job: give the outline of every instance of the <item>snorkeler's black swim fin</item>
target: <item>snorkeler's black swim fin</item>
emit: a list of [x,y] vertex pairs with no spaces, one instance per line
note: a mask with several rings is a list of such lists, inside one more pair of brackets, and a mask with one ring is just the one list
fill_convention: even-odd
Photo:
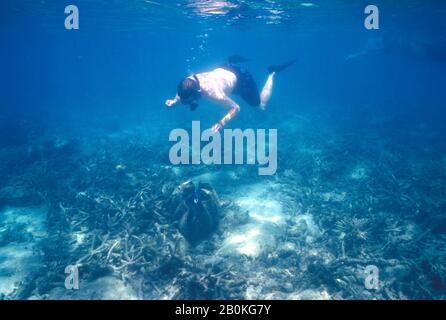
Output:
[[228,58],[228,62],[231,63],[235,64],[237,63],[241,63],[250,61],[250,60],[239,55],[235,54],[236,55],[233,55]]
[[282,71],[288,67],[292,65],[296,62],[297,59],[294,59],[290,61],[281,65],[274,66],[270,66],[268,67],[268,71],[269,73],[276,72],[276,73]]

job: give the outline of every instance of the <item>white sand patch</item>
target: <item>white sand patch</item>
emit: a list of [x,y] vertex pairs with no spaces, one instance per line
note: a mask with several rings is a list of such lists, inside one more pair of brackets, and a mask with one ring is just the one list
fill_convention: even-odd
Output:
[[347,195],[346,192],[339,192],[341,193],[335,192],[328,192],[321,195],[323,201],[328,202],[340,202],[344,201]]
[[289,300],[330,300],[331,298],[330,294],[324,289],[322,290],[312,290],[308,289],[303,291],[295,293],[290,294],[287,298]]
[[204,182],[212,184],[224,184],[233,180],[237,180],[238,178],[235,172],[234,171],[224,170],[226,171],[222,171],[208,172],[198,175],[190,179],[193,183]]
[[30,272],[39,268],[41,265],[40,257],[33,254],[33,249],[30,243],[21,244],[14,243],[7,245],[0,248],[0,294],[4,294],[7,295],[12,293],[26,276]]
[[223,246],[223,252],[227,254],[233,254],[235,253],[245,255],[251,257],[256,257],[263,251],[267,250],[269,251],[274,249],[276,241],[273,234],[268,232],[265,226],[261,227],[255,223],[250,223],[227,234]]
[[126,285],[122,280],[111,276],[106,276],[85,284],[81,280],[79,290],[70,290],[63,288],[54,288],[49,294],[48,298],[54,300],[131,300],[139,300],[138,296],[134,289],[130,285]]
[[268,183],[262,183],[249,186],[242,186],[233,193],[240,196],[235,199],[235,203],[240,207],[240,212],[247,212],[250,218],[248,223],[233,230],[227,233],[223,245],[222,251],[228,254],[241,254],[251,257],[255,257],[264,252],[272,251],[276,246],[277,236],[283,232],[285,219],[281,203],[277,200],[281,197],[279,191],[280,185]]
[[45,237],[46,233],[45,222],[47,213],[45,208],[34,208],[30,207],[20,208],[12,208],[10,207],[0,214],[0,220],[1,224],[6,226],[16,224],[21,224],[25,225],[25,231],[29,233],[34,237],[39,238]]
[[351,179],[358,180],[363,179],[368,177],[368,171],[366,167],[365,166],[357,165],[353,170],[350,175]]
[[130,286],[125,284],[122,280],[112,277],[104,277],[96,280],[83,288],[84,294],[94,299],[111,300],[134,300],[138,299],[135,291]]
[[12,241],[0,247],[0,294],[8,295],[12,293],[30,272],[37,270],[41,265],[41,260],[39,255],[33,251],[36,243],[47,235],[45,226],[46,212],[45,208],[8,208],[0,214],[0,223],[3,227],[1,232],[5,232],[9,228],[14,231],[14,226],[22,226],[18,230],[23,233],[29,233],[24,239],[30,239],[17,242],[12,237]]
[[236,204],[245,211],[248,211],[250,217],[259,222],[269,222],[275,224],[283,223],[284,221],[281,204],[277,201],[273,199],[268,198],[264,199],[259,195],[251,195],[247,197],[242,197],[236,200]]
[[266,294],[262,292],[262,286],[261,285],[257,286],[250,286],[248,287],[245,295],[247,300],[263,299],[264,300],[330,300],[334,299],[328,292],[326,289],[312,290],[314,289],[308,289],[301,291],[291,293],[287,293],[279,291],[274,291]]

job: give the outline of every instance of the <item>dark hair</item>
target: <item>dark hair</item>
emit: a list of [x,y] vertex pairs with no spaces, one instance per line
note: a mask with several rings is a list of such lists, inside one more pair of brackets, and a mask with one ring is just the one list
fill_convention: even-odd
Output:
[[192,111],[196,109],[198,105],[196,102],[200,97],[201,96],[199,84],[194,80],[189,78],[187,78],[183,80],[178,84],[177,91],[178,95],[180,98],[181,103],[190,105]]

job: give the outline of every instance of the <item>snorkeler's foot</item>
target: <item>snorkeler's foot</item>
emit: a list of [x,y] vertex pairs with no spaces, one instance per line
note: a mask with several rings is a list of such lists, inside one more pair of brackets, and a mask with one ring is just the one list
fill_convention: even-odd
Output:
[[175,100],[171,99],[167,99],[169,100],[166,100],[165,104],[168,108],[172,107],[175,103]]
[[283,71],[284,70],[295,63],[296,61],[296,59],[292,59],[294,60],[288,61],[288,62],[281,65],[271,66],[268,67],[268,72],[270,73]]

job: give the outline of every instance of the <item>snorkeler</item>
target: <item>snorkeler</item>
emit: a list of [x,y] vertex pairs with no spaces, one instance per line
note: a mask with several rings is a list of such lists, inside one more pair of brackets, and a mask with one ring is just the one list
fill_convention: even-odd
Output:
[[229,97],[230,94],[238,95],[251,106],[258,107],[264,111],[272,94],[273,80],[276,73],[283,70],[294,63],[295,59],[282,65],[276,66],[270,66],[268,69],[269,74],[262,90],[260,93],[256,84],[251,74],[235,63],[248,61],[238,56],[229,57],[229,63],[223,65],[211,71],[202,73],[195,74],[186,78],[179,83],[177,89],[177,93],[174,99],[170,99],[166,101],[166,106],[170,108],[179,102],[188,105],[193,112],[198,106],[198,100],[201,98],[206,98],[213,101],[229,110],[227,114],[217,123],[211,128],[216,133],[240,112],[240,106]]

